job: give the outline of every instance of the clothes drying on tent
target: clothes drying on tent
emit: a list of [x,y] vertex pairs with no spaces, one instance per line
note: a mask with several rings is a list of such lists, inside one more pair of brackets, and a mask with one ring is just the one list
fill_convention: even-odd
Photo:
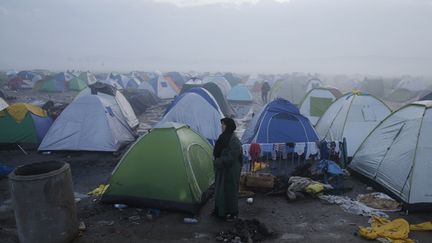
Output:
[[134,129],[139,125],[139,121],[134,112],[133,109],[127,100],[120,91],[117,90],[113,87],[108,85],[106,86],[97,83],[83,90],[77,95],[75,99],[81,96],[91,94],[104,97],[107,99],[113,99],[119,105],[121,113],[123,114],[123,116],[130,128]]
[[369,133],[386,117],[391,113],[391,110],[381,101],[373,96],[358,92],[350,92],[334,101],[318,121],[315,127],[320,140],[325,140],[328,142],[341,142],[345,137],[347,142],[347,156],[352,157],[354,153]]
[[214,178],[212,154],[212,146],[196,132],[184,125],[172,123],[166,123],[160,125],[138,139],[122,158],[112,173],[108,187],[101,200],[107,203],[122,203],[142,207],[184,211],[195,213],[206,200],[208,190],[214,182]]
[[175,122],[185,124],[189,126],[212,143],[216,141],[221,132],[220,120],[224,116],[204,98],[196,93],[185,93],[178,97],[173,102],[176,104],[168,111],[157,125],[159,125],[168,122]]
[[0,111],[4,110],[5,109],[9,106],[7,102],[1,97],[0,98]]
[[302,101],[299,106],[300,113],[305,116],[310,120],[313,125],[315,125],[319,119],[325,112],[331,104],[334,101],[338,98],[342,96],[342,94],[339,90],[331,88],[316,88],[309,91],[306,95]]
[[74,100],[60,115],[49,130],[39,147],[40,151],[64,150],[81,151],[101,151],[112,152],[116,151],[123,146],[135,140],[133,132],[128,125],[122,114],[121,109],[115,99],[104,96],[87,94],[88,95],[81,95]]
[[430,206],[432,202],[432,171],[432,148],[430,140],[432,132],[432,101],[418,101],[401,108],[389,116],[378,125],[369,135],[364,141],[354,155],[350,165],[351,169],[378,183],[406,204],[427,204]]
[[25,103],[15,103],[0,112],[0,144],[32,144],[36,145],[40,143],[46,134],[52,124],[52,120],[43,109],[33,105]]
[[258,114],[257,113],[248,125],[241,139],[242,143],[287,143],[310,142],[314,142],[318,141],[318,137],[310,122],[307,118],[300,114],[299,110],[292,104],[288,101],[283,99],[277,99],[267,104]]

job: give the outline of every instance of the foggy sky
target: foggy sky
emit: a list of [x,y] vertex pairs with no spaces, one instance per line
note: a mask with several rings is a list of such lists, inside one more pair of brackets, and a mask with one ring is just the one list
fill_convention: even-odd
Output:
[[403,74],[432,75],[432,0],[217,0],[37,0],[0,0],[0,69],[17,68],[75,69],[108,71],[149,70],[268,72],[291,72],[296,71],[338,73]]

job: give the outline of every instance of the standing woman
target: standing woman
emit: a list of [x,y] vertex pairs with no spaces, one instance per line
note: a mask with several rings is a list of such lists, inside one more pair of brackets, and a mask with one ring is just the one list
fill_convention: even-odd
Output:
[[240,175],[242,164],[242,151],[241,142],[234,133],[236,126],[234,120],[230,118],[223,118],[221,121],[222,133],[216,142],[213,153],[214,157],[215,183],[215,206],[214,213],[215,215],[226,219],[226,221],[231,221],[237,217],[238,213],[238,195]]

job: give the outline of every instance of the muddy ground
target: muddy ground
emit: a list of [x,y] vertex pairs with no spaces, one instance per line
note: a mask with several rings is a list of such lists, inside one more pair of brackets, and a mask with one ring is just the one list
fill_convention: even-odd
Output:
[[[19,150],[2,150],[0,154],[0,162],[12,166],[17,166],[47,160],[59,160],[68,162],[71,166],[74,188],[77,195],[83,197],[77,204],[77,213],[80,221],[84,222],[86,229],[73,241],[77,243],[86,242],[216,242],[215,238],[218,232],[228,230],[233,227],[233,223],[224,222],[214,218],[210,214],[213,203],[212,198],[204,205],[197,218],[199,222],[195,224],[183,224],[184,217],[192,216],[183,213],[163,211],[157,218],[149,219],[146,215],[146,209],[142,209],[129,207],[122,210],[116,209],[112,205],[100,204],[96,197],[83,196],[98,186],[107,182],[111,172],[122,156],[110,153],[68,152],[45,155],[30,150],[28,156]],[[356,234],[359,225],[367,226],[369,217],[359,216],[344,212],[339,206],[325,204],[314,198],[309,198],[289,203],[284,196],[267,196],[262,193],[256,193],[253,204],[247,204],[245,198],[239,198],[240,217],[247,219],[256,218],[275,232],[274,237],[268,238],[263,242],[367,242]],[[0,242],[18,242],[16,226],[11,202],[7,179],[3,177],[0,181]],[[164,104],[152,108],[139,117],[141,131],[149,128],[157,121],[164,108]],[[403,212],[389,213],[391,219],[402,217],[413,223],[419,223],[432,219],[432,213],[411,213],[406,216]],[[367,184],[354,177],[349,177],[345,185],[354,188],[345,194],[354,199],[358,194],[370,192],[366,190]],[[422,242],[432,242],[432,232],[411,232],[411,238]],[[30,100],[35,99],[30,92],[25,94],[18,94],[20,100]],[[75,93],[71,93],[64,101],[69,102]],[[245,124],[239,126],[243,129]],[[256,104],[255,110],[260,105]],[[248,121],[246,119],[238,122]]]

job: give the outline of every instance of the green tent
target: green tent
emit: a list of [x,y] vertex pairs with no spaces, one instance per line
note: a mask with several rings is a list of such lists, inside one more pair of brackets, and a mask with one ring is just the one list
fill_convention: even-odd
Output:
[[41,142],[52,123],[52,119],[48,117],[45,111],[40,108],[30,104],[22,103],[15,103],[0,112],[0,144],[27,144],[25,145],[38,144]]
[[34,89],[39,91],[50,92],[61,92],[66,91],[67,86],[66,85],[64,81],[60,81],[55,79],[48,79],[44,80],[41,80],[37,81],[33,88]]
[[212,160],[212,146],[196,132],[184,125],[176,123],[167,123],[153,129],[147,134],[141,137],[127,152],[114,170],[107,189],[102,198],[102,202],[111,203],[121,203],[143,207],[185,211],[195,213],[208,197],[208,189],[214,182],[214,176]]
[[74,77],[68,82],[68,86],[69,90],[73,90],[80,91],[87,87],[87,83],[84,81],[78,78]]

